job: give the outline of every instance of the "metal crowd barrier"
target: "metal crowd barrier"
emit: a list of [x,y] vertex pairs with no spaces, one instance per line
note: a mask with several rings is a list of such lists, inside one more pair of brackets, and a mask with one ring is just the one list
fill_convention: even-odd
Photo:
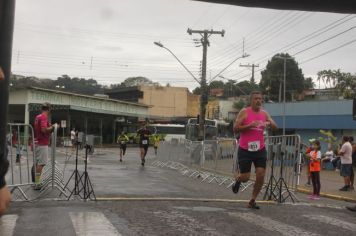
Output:
[[11,192],[13,201],[19,201],[28,200],[31,198],[30,194],[32,187],[34,183],[31,175],[35,175],[35,168],[32,168],[35,161],[34,151],[35,149],[33,142],[34,138],[34,132],[32,126],[28,124],[9,123],[7,127],[8,132],[6,137],[7,141],[8,156],[9,164],[9,170],[6,176],[6,181]]
[[223,147],[223,143],[219,144],[219,142],[213,140],[201,142],[202,141],[192,141],[183,139],[178,142],[165,142],[161,143],[157,156],[157,160],[151,164],[158,167],[165,167],[177,170],[184,176],[200,179],[201,182],[216,183],[219,185],[226,185],[227,188],[230,188],[234,181],[232,174],[233,173],[230,162],[230,176],[216,171],[217,162],[217,158],[233,161],[235,148],[230,146],[229,149]]
[[[55,126],[54,130],[51,135],[51,147],[50,149],[51,157],[43,169],[41,176],[41,186],[40,195],[36,198],[41,198],[41,197],[46,195],[55,190],[59,190],[59,196],[63,195],[67,198],[67,189],[63,181],[64,179],[64,175],[63,171],[58,168],[58,164],[56,161],[56,157],[57,135],[57,126]],[[50,197],[54,197],[57,195],[53,195]]]
[[[201,142],[195,142],[187,140],[181,140],[178,142],[163,142],[158,151],[157,160],[151,164],[160,167],[166,167],[180,171],[182,175],[194,178],[201,178],[201,182],[216,183],[219,185],[224,185],[229,189],[234,182],[234,176],[236,171],[238,171],[237,162],[237,157],[238,144],[235,139],[223,139],[219,140],[212,140]],[[295,192],[299,183],[301,162],[300,149],[300,137],[297,135],[288,135],[284,136],[274,136],[266,137],[267,164],[264,188],[266,192],[265,198],[272,199],[280,202],[284,202],[289,198],[293,201],[297,200],[295,196]],[[244,191],[254,184],[254,174],[249,182],[242,184],[240,191]],[[250,173],[254,173],[254,167]]]
[[264,198],[268,198],[270,200],[275,200],[281,203],[286,201],[289,197],[293,201],[298,200],[295,195],[299,182],[301,171],[301,155],[300,151],[301,147],[301,139],[299,135],[286,135],[284,136],[272,136],[266,138],[266,146],[268,157],[265,180],[266,186],[266,190]]

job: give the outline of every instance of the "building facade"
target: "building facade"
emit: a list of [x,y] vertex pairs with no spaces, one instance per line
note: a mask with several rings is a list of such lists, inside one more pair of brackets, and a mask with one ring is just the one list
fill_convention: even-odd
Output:
[[137,124],[138,118],[148,118],[148,106],[142,104],[115,100],[102,97],[90,96],[32,87],[31,88],[17,89],[10,90],[9,99],[9,114],[8,119],[9,123],[18,123],[33,124],[35,116],[40,113],[41,104],[48,101],[52,106],[51,122],[61,124],[65,120],[66,127],[62,131],[67,137],[72,127],[87,134],[92,134],[101,137],[103,143],[110,143],[114,142],[118,132],[127,129],[132,124]]
[[187,88],[181,87],[160,86],[154,85],[143,85],[139,86],[115,89],[107,93],[111,99],[119,99],[125,101],[137,102],[148,106],[148,114],[151,119],[172,121],[173,120],[183,120],[190,117],[196,117],[199,112],[199,98],[200,96],[192,94]]
[[[356,138],[356,122],[353,118],[352,114],[353,106],[353,100],[332,100],[330,101],[311,101],[286,103],[285,122],[286,134],[299,134],[303,141],[307,143],[310,138],[318,138],[324,136],[319,132],[322,130],[331,131],[340,140],[343,135],[352,136]],[[264,107],[278,124],[279,128],[283,128],[283,103],[267,103]]]

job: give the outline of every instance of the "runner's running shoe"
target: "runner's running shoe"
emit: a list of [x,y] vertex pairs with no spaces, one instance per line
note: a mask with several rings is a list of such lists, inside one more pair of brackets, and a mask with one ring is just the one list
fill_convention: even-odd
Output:
[[261,209],[260,208],[256,203],[254,199],[252,199],[249,201],[248,208],[259,210],[257,209]]
[[232,185],[232,189],[233,193],[237,194],[239,190],[241,183],[240,181],[236,180],[234,184]]

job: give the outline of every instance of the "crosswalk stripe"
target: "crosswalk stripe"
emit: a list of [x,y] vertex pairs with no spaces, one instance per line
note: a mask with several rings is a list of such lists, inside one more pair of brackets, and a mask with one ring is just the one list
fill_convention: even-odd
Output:
[[3,236],[12,236],[15,228],[17,219],[18,219],[18,215],[5,215],[1,217],[0,218],[0,235]]
[[303,217],[305,217],[311,220],[316,221],[330,225],[332,225],[343,228],[344,229],[352,231],[356,231],[356,224],[350,223],[343,220],[337,219],[332,217],[321,215],[303,215]]
[[70,212],[70,217],[77,236],[96,236],[100,235],[111,236],[122,236],[106,217],[102,213],[98,212]]
[[320,234],[310,233],[312,232],[310,232],[297,227],[280,222],[267,217],[265,217],[251,213],[248,213],[241,212],[237,213],[229,213],[230,216],[236,217],[240,219],[263,228],[270,231],[277,232],[278,232],[283,235],[288,236],[316,236]]

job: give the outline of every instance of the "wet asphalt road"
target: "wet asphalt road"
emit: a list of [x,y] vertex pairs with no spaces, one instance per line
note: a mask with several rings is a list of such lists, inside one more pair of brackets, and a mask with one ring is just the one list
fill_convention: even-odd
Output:
[[[293,205],[261,204],[262,210],[249,210],[243,201],[248,199],[250,194],[249,190],[237,195],[233,195],[228,188],[213,184],[203,183],[198,179],[193,179],[183,176],[176,171],[170,169],[153,167],[148,164],[144,168],[140,166],[137,149],[129,149],[126,158],[123,163],[119,163],[116,155],[117,149],[107,150],[105,155],[90,157],[89,172],[97,198],[110,197],[114,201],[84,202],[80,200],[64,201],[42,200],[31,202],[14,202],[5,216],[0,219],[0,236],[22,235],[30,236],[48,235],[52,236],[61,235],[69,236],[76,235],[210,235],[356,235],[356,214],[345,210],[344,206],[353,204],[326,199],[316,202],[306,201],[305,195],[298,194],[299,199],[303,202]],[[73,170],[74,159],[67,161],[66,172],[67,179]],[[243,200],[240,202],[213,202],[214,199],[224,199]],[[58,155],[58,162],[64,165],[64,156]],[[213,201],[191,201],[199,198],[211,199]],[[169,201],[156,200],[163,197],[173,199]],[[151,151],[148,163],[154,161]],[[176,198],[187,198],[183,202]],[[138,197],[142,200],[131,200]]]

